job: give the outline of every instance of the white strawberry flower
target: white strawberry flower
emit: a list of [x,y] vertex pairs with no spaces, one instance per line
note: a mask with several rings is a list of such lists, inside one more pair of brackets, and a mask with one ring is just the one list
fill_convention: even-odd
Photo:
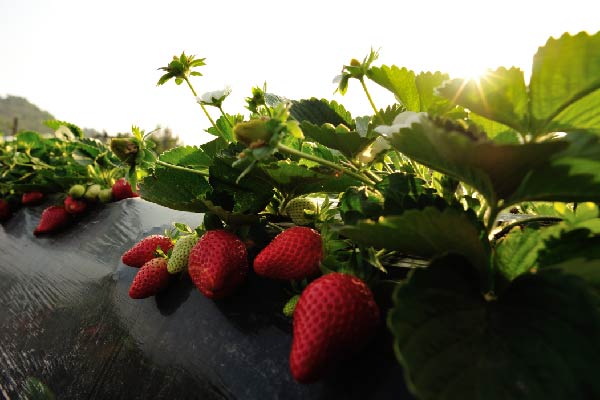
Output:
[[413,123],[418,122],[422,119],[421,118],[427,115],[427,113],[423,112],[406,111],[397,115],[393,121],[392,125],[381,125],[377,126],[374,130],[379,133],[387,137],[391,137],[393,133],[399,132],[400,129],[410,127]]
[[388,139],[382,136],[378,136],[374,142],[361,153],[357,157],[358,161],[362,163],[368,163],[372,161],[377,155],[391,147],[388,141]]
[[204,93],[196,98],[197,102],[206,105],[211,105],[216,107],[220,107],[225,98],[231,93],[231,87],[227,86],[223,89]]

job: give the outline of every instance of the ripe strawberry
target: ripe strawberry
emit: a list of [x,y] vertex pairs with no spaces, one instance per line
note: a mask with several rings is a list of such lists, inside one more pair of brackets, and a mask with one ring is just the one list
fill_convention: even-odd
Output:
[[152,296],[165,289],[169,283],[170,275],[167,270],[167,260],[161,257],[157,257],[150,260],[143,264],[143,265],[137,273],[129,289],[129,296],[134,299],[143,299]]
[[29,192],[23,193],[21,199],[21,203],[26,206],[31,206],[39,204],[42,202],[44,195],[40,192],[35,191],[33,192]]
[[4,199],[0,199],[0,221],[4,221],[8,219],[11,215],[11,212],[10,207],[8,201]]
[[55,206],[50,206],[43,210],[38,226],[35,228],[34,233],[36,235],[53,232],[65,227],[70,223],[71,217],[69,213],[65,210],[64,206],[60,205],[53,205]]
[[244,280],[248,270],[247,253],[244,243],[235,235],[225,230],[211,230],[204,234],[190,252],[188,264],[188,271],[192,280],[201,293],[210,298],[219,299],[225,297],[235,290]]
[[319,278],[308,285],[301,295],[293,315],[293,338],[290,359],[290,366],[293,377],[300,383],[309,383],[317,380],[335,363],[358,352],[368,341],[375,332],[379,322],[379,309],[368,286],[361,280],[353,276],[340,273],[330,273]]
[[147,262],[156,257],[155,252],[159,246],[163,252],[166,253],[173,247],[173,242],[169,237],[162,235],[151,235],[144,238],[127,251],[122,256],[122,262],[129,266],[138,268]]
[[189,255],[193,247],[195,246],[199,239],[197,235],[191,234],[179,238],[173,247],[173,249],[168,261],[168,266],[167,266],[169,274],[175,274],[180,272],[187,268],[188,264]]
[[257,256],[254,261],[254,269],[257,274],[268,278],[292,280],[293,279],[302,279],[316,275],[319,271],[319,267],[323,254],[321,235],[316,231],[310,228],[296,226],[285,230],[273,239]]
[[115,183],[112,187],[112,196],[114,201],[124,200],[123,199],[135,197],[139,197],[139,195],[133,192],[130,184],[125,178],[121,178],[115,182]]
[[76,199],[70,196],[67,196],[64,201],[64,206],[66,211],[71,214],[80,214],[84,212],[87,208],[87,202],[81,199]]
[[297,225],[307,225],[313,221],[305,214],[305,210],[309,213],[317,213],[317,208],[316,203],[310,199],[305,197],[299,197],[291,200],[287,205],[285,209],[286,214],[291,218],[292,222]]

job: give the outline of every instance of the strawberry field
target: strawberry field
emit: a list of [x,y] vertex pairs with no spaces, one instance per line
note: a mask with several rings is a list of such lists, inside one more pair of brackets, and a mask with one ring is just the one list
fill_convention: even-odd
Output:
[[[159,70],[158,85],[179,84],[212,124],[206,130],[215,138],[200,146],[180,146],[157,155],[148,134],[134,126],[130,137],[112,139],[110,146],[84,137],[78,126],[58,120],[47,123],[57,133],[51,138],[25,131],[0,146],[0,208],[2,252],[2,343],[7,344],[0,359],[7,366],[0,384],[4,397],[33,394],[71,398],[77,395],[100,398],[239,398],[600,399],[597,365],[600,358],[600,34],[581,33],[548,39],[533,56],[531,78],[515,67],[492,70],[478,80],[457,79],[440,72],[415,72],[397,65],[377,65],[378,53],[373,50],[361,60],[352,59],[336,78],[337,91],[346,96],[367,96],[373,115],[353,116],[341,104],[321,98],[290,100],[269,92],[266,85],[251,90],[243,113],[227,112],[228,90],[198,94],[205,59],[182,53]],[[374,85],[391,91],[396,103],[379,105],[368,89]],[[364,93],[349,92],[349,81],[358,81]]]

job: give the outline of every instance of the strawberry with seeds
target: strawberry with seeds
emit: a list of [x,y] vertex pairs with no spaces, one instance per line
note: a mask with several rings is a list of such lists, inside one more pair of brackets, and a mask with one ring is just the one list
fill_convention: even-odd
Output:
[[64,202],[64,206],[66,211],[71,214],[80,214],[84,212],[87,208],[87,204],[85,200],[81,199],[76,199],[69,195],[65,198]]
[[64,206],[53,205],[55,206],[50,206],[43,210],[38,226],[35,228],[34,233],[36,235],[53,232],[61,229],[67,226],[71,221],[71,217],[69,213],[65,210]]
[[300,383],[309,383],[317,380],[335,363],[359,351],[374,334],[379,323],[380,312],[369,287],[357,277],[340,273],[330,273],[319,278],[309,284],[301,295],[293,314],[293,339],[290,357],[290,366],[293,377]]
[[170,275],[167,270],[167,260],[161,257],[157,257],[146,262],[137,273],[129,289],[129,296],[134,299],[141,299],[153,296],[163,290],[167,287],[170,279]]
[[113,200],[117,201],[129,198],[135,197],[139,197],[139,195],[133,192],[130,184],[125,178],[121,178],[116,181],[112,187],[112,196]]
[[32,192],[27,192],[22,194],[21,199],[21,203],[26,206],[31,206],[39,204],[42,202],[44,196],[43,193],[36,191]]
[[159,247],[166,254],[173,246],[172,238],[162,235],[151,235],[144,238],[127,251],[122,256],[122,262],[129,266],[138,268],[143,266],[147,262],[156,257],[156,252]]
[[314,276],[319,273],[319,268],[323,255],[322,237],[316,230],[306,227],[296,226],[285,230],[281,233],[268,245],[258,254],[254,261],[254,271],[259,275],[273,279],[296,280],[302,279]]
[[188,263],[188,272],[193,282],[202,294],[209,298],[218,299],[225,297],[234,291],[244,280],[248,271],[248,265],[246,248],[243,242],[234,234],[224,230],[211,230],[204,234],[190,252]]

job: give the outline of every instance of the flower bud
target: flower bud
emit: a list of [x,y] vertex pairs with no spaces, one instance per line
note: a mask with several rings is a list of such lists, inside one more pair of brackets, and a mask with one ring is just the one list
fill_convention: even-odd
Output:
[[137,144],[130,138],[112,138],[110,145],[111,149],[120,160],[126,164],[133,165],[135,161],[139,148]]

